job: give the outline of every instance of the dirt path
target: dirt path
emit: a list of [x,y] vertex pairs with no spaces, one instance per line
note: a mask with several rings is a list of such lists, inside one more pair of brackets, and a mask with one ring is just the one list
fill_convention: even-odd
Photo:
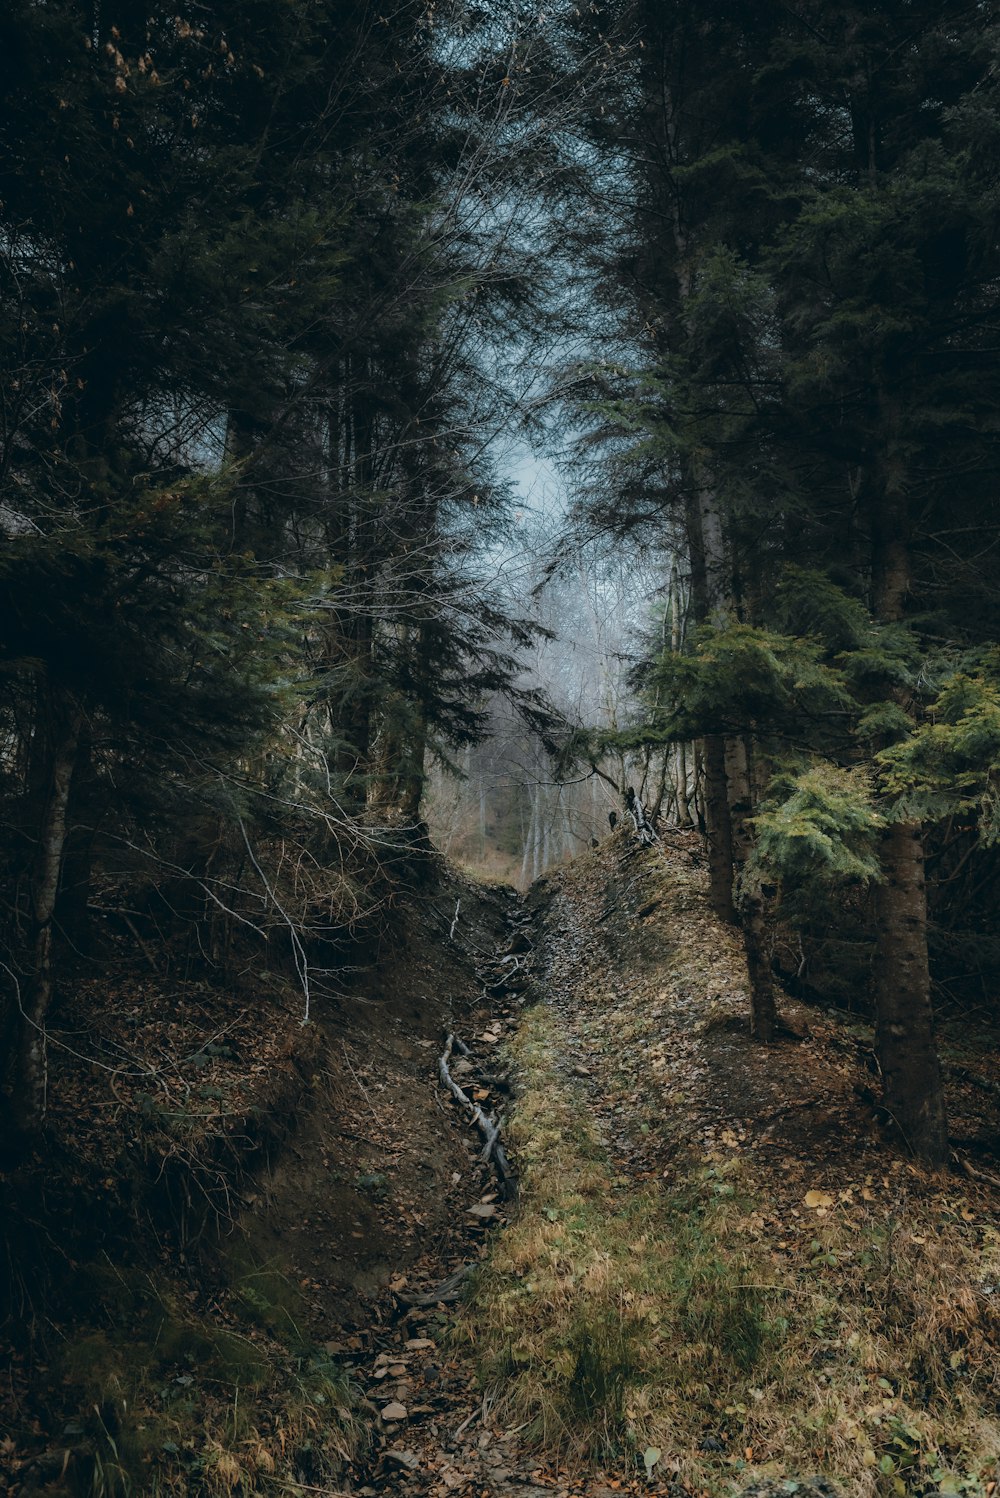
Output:
[[674,834],[663,849],[637,855],[621,834],[532,892],[535,938],[530,991],[505,999],[475,1054],[494,1056],[499,1035],[519,1089],[510,1132],[524,1187],[516,1208],[495,1201],[484,1178],[481,1205],[495,1209],[489,1228],[469,1228],[473,1297],[467,1307],[420,1307],[386,1325],[355,1369],[382,1415],[381,1449],[354,1474],[353,1492],[493,1498],[610,1498],[613,1493],[728,1495],[750,1484],[833,1476],[865,1497],[916,1492],[952,1478],[966,1491],[991,1494],[1000,1432],[991,1413],[999,1393],[996,1203],[953,1180],[933,1181],[881,1145],[863,1097],[871,1085],[862,1030],[787,1001],[783,1037],[770,1049],[752,1045],[746,1030],[746,973],[737,936],[710,914],[696,839]]

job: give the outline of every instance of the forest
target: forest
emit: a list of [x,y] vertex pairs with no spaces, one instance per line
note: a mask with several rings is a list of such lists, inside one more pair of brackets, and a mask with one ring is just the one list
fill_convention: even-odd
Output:
[[0,1494],[82,1498],[320,1493],[474,1498],[993,1497],[1000,1482],[1000,248],[1000,21],[985,0],[762,4],[701,0],[5,0],[0,33]]

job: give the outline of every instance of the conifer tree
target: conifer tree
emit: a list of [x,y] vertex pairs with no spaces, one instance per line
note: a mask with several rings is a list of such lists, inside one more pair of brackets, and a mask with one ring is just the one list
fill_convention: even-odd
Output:
[[[608,388],[602,416],[642,474],[658,463],[664,502],[685,509],[694,598],[736,670],[740,628],[780,624],[778,581],[787,562],[828,567],[884,628],[877,645],[854,654],[856,703],[829,709],[848,718],[867,701],[867,753],[879,754],[878,721],[906,735],[921,718],[919,679],[930,663],[932,636],[967,641],[971,619],[944,614],[964,573],[977,600],[975,628],[995,638],[996,624],[957,538],[945,566],[936,538],[947,531],[980,545],[995,445],[980,402],[995,400],[987,329],[996,316],[995,172],[978,149],[995,132],[995,33],[977,4],[945,7],[809,8],[752,18],[737,6],[623,8],[615,13],[623,33],[631,26],[640,56],[614,100],[614,127],[625,136],[642,213],[628,213],[623,277],[639,309],[650,374],[594,375]],[[942,1159],[947,1145],[938,1063],[932,1038],[921,827],[907,818],[905,799],[887,798],[876,888],[879,931],[875,1002],[887,1107],[911,1148],[932,1161]],[[728,742],[728,805],[741,875],[751,972],[760,917],[747,819],[779,764],[774,699],[751,700],[712,673],[715,701],[691,680],[682,688],[693,711],[674,724]],[[832,731],[826,754],[848,766],[860,751]],[[702,674],[717,653],[701,638]]]
[[[515,645],[526,636],[507,600],[484,595],[470,553],[501,526],[507,491],[494,478],[487,448],[499,420],[488,320],[515,316],[529,280],[495,208],[495,184],[521,151],[509,108],[517,75],[496,38],[465,55],[445,11],[299,0],[280,7],[227,0],[169,13],[133,4],[15,3],[0,18],[0,64],[5,102],[0,190],[0,313],[10,352],[0,395],[0,521],[6,540],[1,634],[4,732],[17,749],[4,767],[4,808],[20,839],[7,864],[9,956],[23,1016],[23,1060],[12,1077],[24,1129],[39,1124],[45,1015],[54,986],[56,936],[85,918],[94,858],[116,871],[162,857],[198,887],[219,841],[287,830],[315,798],[323,830],[365,817],[367,799],[380,783],[415,821],[428,746],[473,738],[484,725],[477,694],[515,688]],[[470,80],[486,87],[491,107],[480,118],[469,104]],[[324,771],[313,786],[305,761],[319,753]]]

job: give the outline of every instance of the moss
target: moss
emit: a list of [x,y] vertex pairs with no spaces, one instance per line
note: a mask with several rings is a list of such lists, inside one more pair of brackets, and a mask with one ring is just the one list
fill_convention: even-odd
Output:
[[717,1172],[694,1172],[669,1192],[616,1177],[592,1121],[560,1073],[551,1016],[540,1008],[525,1015],[513,1058],[527,1081],[512,1125],[523,1173],[522,1213],[497,1243],[481,1275],[467,1330],[476,1337],[482,1382],[544,1441],[607,1455],[668,1442],[683,1405],[686,1419],[698,1426],[720,1402],[745,1399],[748,1377],[766,1351],[780,1341],[783,1327],[753,1283],[757,1279],[734,1220],[746,1208],[742,1192]]

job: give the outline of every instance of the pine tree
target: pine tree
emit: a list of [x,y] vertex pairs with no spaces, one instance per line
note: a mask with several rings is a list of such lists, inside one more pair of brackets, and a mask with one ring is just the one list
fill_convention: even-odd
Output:
[[[485,722],[475,694],[515,687],[514,645],[526,635],[504,600],[484,597],[469,557],[473,516],[487,540],[501,526],[506,494],[483,455],[496,414],[487,336],[476,326],[475,303],[498,319],[524,303],[526,278],[498,217],[476,219],[515,150],[507,105],[482,126],[464,106],[463,80],[492,61],[462,55],[447,15],[298,0],[281,7],[225,1],[170,15],[134,5],[17,2],[0,17],[0,57],[5,99],[0,196],[0,313],[11,352],[2,388],[0,523],[7,537],[2,635],[4,728],[16,749],[5,769],[4,804],[21,840],[7,863],[11,953],[25,1013],[23,1063],[13,1077],[26,1130],[40,1122],[41,1035],[55,980],[54,937],[85,918],[94,859],[115,870],[162,857],[199,888],[215,846],[278,835],[316,805],[324,833],[358,815],[379,777],[415,819],[428,747],[474,736]],[[507,100],[501,77],[491,77],[492,97]]]
[[[885,746],[874,725],[919,725],[932,636],[995,638],[997,620],[969,561],[982,536],[996,452],[984,407],[995,400],[996,361],[988,352],[996,282],[996,174],[980,149],[996,130],[995,34],[978,5],[802,11],[752,19],[737,6],[623,8],[615,14],[637,36],[641,58],[615,102],[614,126],[630,148],[640,210],[627,215],[629,255],[619,271],[641,315],[650,373],[594,377],[609,388],[600,413],[642,482],[658,466],[662,503],[684,508],[696,613],[714,625],[719,651],[732,653],[743,627],[781,626],[778,581],[788,561],[827,567],[883,628],[878,648],[854,652],[854,714],[866,706],[869,756]],[[947,1141],[931,1024],[921,830],[882,777],[881,812],[872,807],[869,832],[884,813],[877,895],[879,1040],[888,1108],[915,1152],[940,1161]],[[701,724],[715,829],[723,825],[723,769],[752,969],[769,980],[753,949],[767,950],[752,873],[760,864],[747,833],[756,799],[779,767],[774,700],[740,706],[733,682],[707,676],[722,694],[713,705],[675,663],[670,668],[692,711],[675,719],[673,733]],[[799,785],[767,835],[802,824],[803,806],[824,803],[818,782]],[[860,748],[833,732],[818,753],[849,768]],[[724,910],[725,866],[716,829],[712,881],[717,908]],[[949,613],[962,578],[976,600],[974,620]],[[717,649],[700,636],[701,673]],[[944,562],[943,534],[955,535]]]
[[[980,119],[997,45],[976,5],[954,5],[944,17],[938,7],[909,7],[875,17],[859,8],[817,22],[807,41],[784,56],[816,103],[834,96],[842,103],[828,117],[823,168],[770,261],[777,288],[786,365],[786,405],[801,471],[822,472],[809,541],[866,595],[876,621],[914,631],[914,669],[901,677],[872,673],[867,690],[900,709],[920,712],[913,682],[920,669],[920,612],[936,603],[933,570],[926,570],[926,544],[958,502],[974,524],[981,502],[977,493],[993,438],[977,428],[974,414],[990,380],[977,348],[994,313],[995,241],[983,230],[984,186],[981,163],[970,153],[966,122],[970,110]],[[876,995],[879,1047],[887,1106],[912,1149],[934,1161],[944,1158],[948,1138],[932,1027],[922,826],[896,807],[883,834],[876,902]],[[932,630],[962,640],[965,620],[939,617]],[[951,478],[957,464],[966,476],[960,500]]]

